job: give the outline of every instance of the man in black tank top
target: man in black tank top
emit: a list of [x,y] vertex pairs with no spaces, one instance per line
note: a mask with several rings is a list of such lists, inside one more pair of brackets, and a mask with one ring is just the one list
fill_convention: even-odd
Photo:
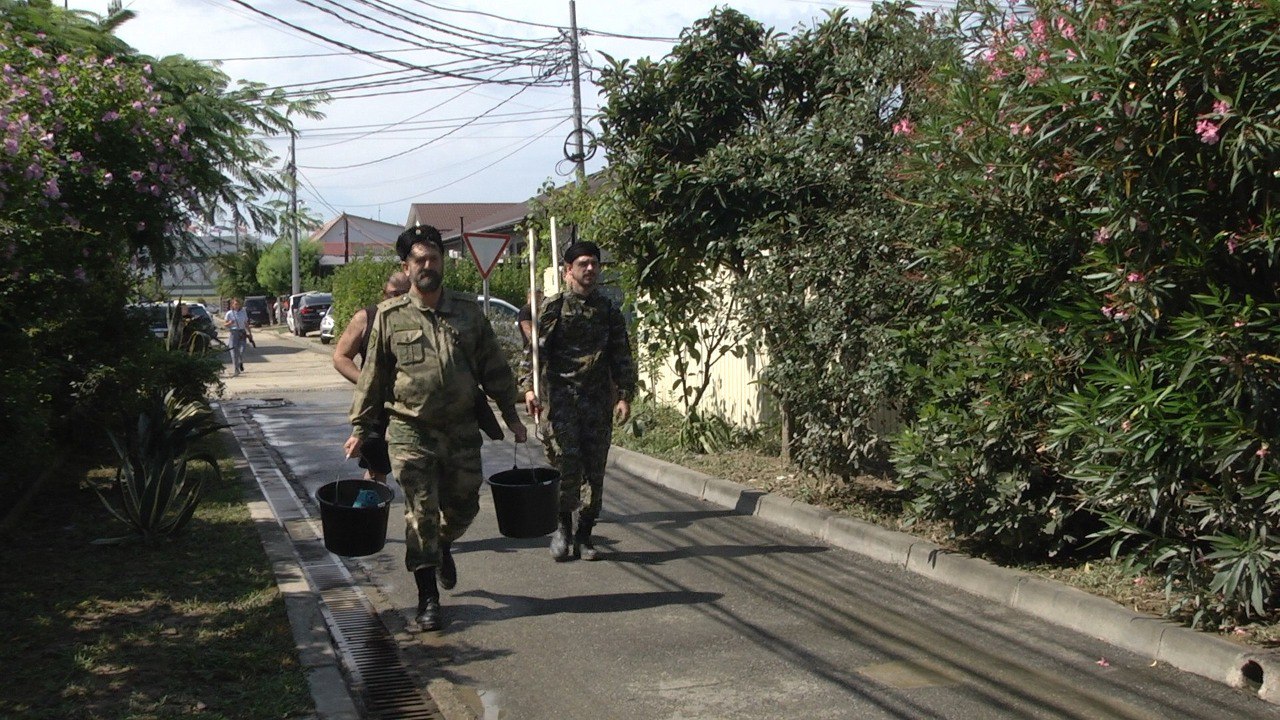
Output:
[[[354,385],[359,379],[360,367],[364,363],[371,330],[377,313],[377,304],[372,304],[356,313],[348,323],[336,344],[333,359],[334,368]],[[387,446],[384,439],[368,440],[362,445],[359,462],[360,467],[366,468],[366,478],[383,483],[391,469]],[[397,270],[388,277],[383,292],[383,301],[403,294],[409,290],[409,279],[403,271]],[[360,359],[360,366],[354,361],[357,355]]]

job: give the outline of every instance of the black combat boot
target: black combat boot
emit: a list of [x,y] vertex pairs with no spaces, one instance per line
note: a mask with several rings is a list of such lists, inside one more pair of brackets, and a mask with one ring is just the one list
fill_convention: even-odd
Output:
[[558,526],[551,540],[550,549],[552,557],[558,562],[570,559],[570,550],[573,520],[573,512],[561,512],[558,517]]
[[451,590],[456,586],[457,580],[457,571],[455,563],[451,553],[451,543],[446,543],[441,544],[441,563],[439,573],[439,583],[440,587],[446,590]]
[[417,614],[415,619],[421,631],[436,631],[442,627],[441,610],[439,600],[439,593],[436,582],[436,568],[419,568],[414,572],[414,576],[418,591],[418,597]]
[[591,535],[595,520],[588,520],[584,518],[580,518],[574,538],[572,556],[587,561],[593,561],[598,559],[598,553],[591,539]]

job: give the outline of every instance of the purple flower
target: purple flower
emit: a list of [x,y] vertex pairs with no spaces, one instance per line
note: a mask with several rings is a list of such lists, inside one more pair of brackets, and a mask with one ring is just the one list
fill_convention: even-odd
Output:
[[102,122],[108,122],[116,120],[120,117],[119,113],[113,110],[105,112],[102,118]]
[[141,181],[143,177],[143,172],[136,170],[130,172],[129,176],[132,181],[136,183]]
[[37,163],[33,162],[28,166],[24,172],[24,179],[33,180],[42,178],[44,174],[43,168]]
[[78,266],[75,270],[73,274],[76,280],[83,282],[87,281],[87,276],[86,272],[83,267]]
[[16,155],[19,150],[19,145],[16,139],[12,138],[6,138],[4,142],[4,150],[10,155]]
[[62,195],[56,179],[57,178],[51,177],[46,183],[42,191],[45,196],[51,199],[57,199]]

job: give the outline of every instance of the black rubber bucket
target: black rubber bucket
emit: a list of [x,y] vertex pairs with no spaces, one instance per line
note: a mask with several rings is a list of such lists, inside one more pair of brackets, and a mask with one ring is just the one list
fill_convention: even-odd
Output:
[[492,493],[500,532],[504,536],[512,538],[535,538],[549,534],[556,529],[560,490],[560,472],[551,468],[515,468],[494,474],[488,478]]
[[[390,506],[395,492],[387,485],[363,479],[351,479],[332,482],[322,486],[315,492],[320,508],[325,548],[337,555],[352,557],[368,556],[381,551],[385,544]],[[353,507],[356,498],[362,490],[371,490],[377,495],[378,504],[366,507]]]

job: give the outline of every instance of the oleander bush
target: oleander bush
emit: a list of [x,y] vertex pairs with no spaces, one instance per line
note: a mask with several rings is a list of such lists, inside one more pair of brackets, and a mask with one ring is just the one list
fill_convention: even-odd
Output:
[[1275,41],[1280,4],[1240,0],[1146,0],[1007,4],[969,0],[958,6],[953,31],[971,56],[941,79],[953,90],[944,106],[928,116],[908,118],[917,146],[908,170],[917,183],[918,201],[936,221],[937,241],[925,254],[937,302],[936,318],[916,324],[909,341],[922,355],[916,374],[920,413],[895,446],[897,466],[919,512],[949,519],[991,541],[1054,552],[1097,541],[1136,564],[1163,570],[1169,583],[1194,590],[1188,610],[1198,622],[1227,624],[1270,615],[1277,609],[1280,543],[1270,531],[1280,516],[1280,478],[1272,452],[1280,425],[1277,217],[1273,207],[1280,168],[1280,48]]

